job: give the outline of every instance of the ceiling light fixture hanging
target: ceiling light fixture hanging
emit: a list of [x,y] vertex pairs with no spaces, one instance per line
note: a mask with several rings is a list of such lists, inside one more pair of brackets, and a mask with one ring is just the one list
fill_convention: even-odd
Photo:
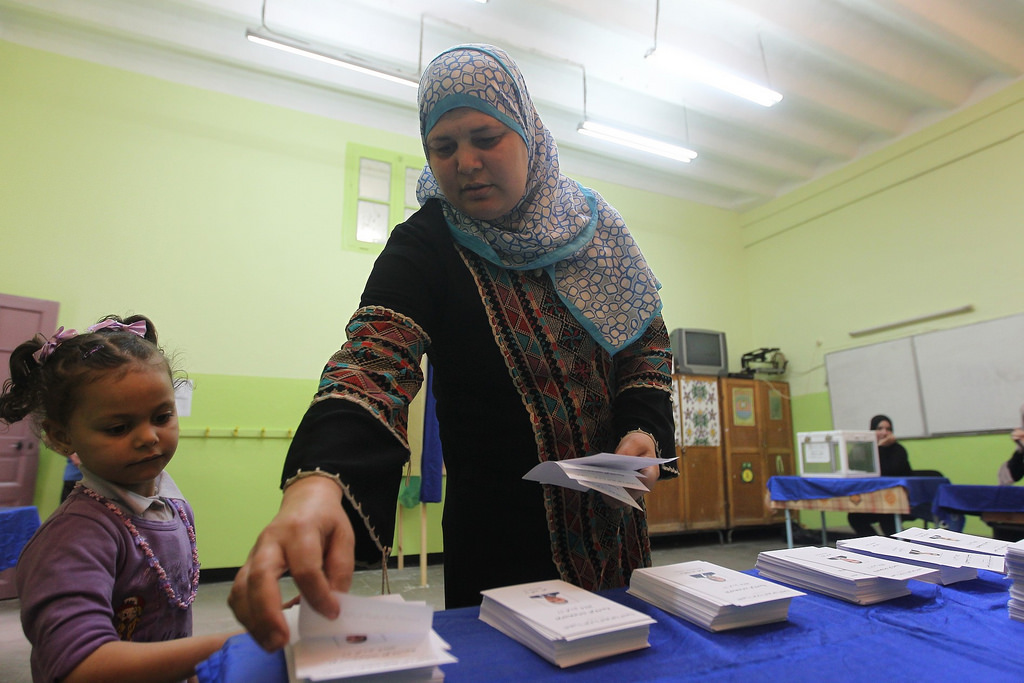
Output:
[[583,77],[583,119],[577,127],[577,133],[641,151],[688,163],[698,156],[697,152],[676,144],[623,130],[609,125],[599,123],[589,120],[587,112],[587,88],[585,67],[581,66]]
[[266,0],[264,0],[261,9],[261,30],[246,29],[246,39],[254,43],[350,70],[414,88],[418,88],[418,79],[415,75],[403,73],[393,68],[379,65],[354,55],[338,56],[312,46],[304,41],[284,36],[273,31],[266,26],[265,16],[266,12]]
[[393,82],[412,87],[418,87],[418,80],[408,75],[404,75],[397,72],[353,56],[340,57],[315,49],[308,45],[275,36],[271,37],[250,29],[246,31],[246,38],[252,42],[340,67]]
[[[698,57],[670,51],[658,47],[657,42],[660,17],[660,0],[656,0],[656,8],[653,46],[644,55],[645,59],[652,63],[656,63],[691,81],[698,82],[748,100],[766,107],[774,106],[783,99],[783,95],[772,89],[749,80]],[[767,75],[766,61],[763,44],[758,37],[762,60]]]

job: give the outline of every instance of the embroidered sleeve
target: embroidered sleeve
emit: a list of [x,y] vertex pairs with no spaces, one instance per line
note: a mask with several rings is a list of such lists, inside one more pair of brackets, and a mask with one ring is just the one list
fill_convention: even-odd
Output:
[[667,330],[662,318],[659,314],[650,324],[644,334],[632,344],[615,355],[616,371],[618,378],[617,393],[633,388],[646,388],[655,389],[670,393],[671,389],[671,375],[672,353]]
[[[613,410],[616,432],[619,438],[630,432],[641,431],[653,436],[663,457],[675,456],[674,421],[671,398],[671,369],[672,355],[669,338],[663,319],[659,314],[651,323],[645,332],[638,340],[615,356],[617,383]],[[662,479],[679,475],[674,462],[662,466]]]
[[348,341],[328,362],[323,372],[314,402],[332,398],[340,398],[359,404],[391,431],[408,450],[408,406],[424,381],[420,363],[429,340],[426,334],[412,319],[383,307],[365,307],[357,310],[347,326]]

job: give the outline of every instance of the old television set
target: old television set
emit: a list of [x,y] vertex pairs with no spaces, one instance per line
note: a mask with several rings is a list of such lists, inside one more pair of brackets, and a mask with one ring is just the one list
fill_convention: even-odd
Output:
[[725,332],[699,329],[679,328],[670,333],[674,357],[674,371],[679,374],[726,376],[728,372],[728,359]]

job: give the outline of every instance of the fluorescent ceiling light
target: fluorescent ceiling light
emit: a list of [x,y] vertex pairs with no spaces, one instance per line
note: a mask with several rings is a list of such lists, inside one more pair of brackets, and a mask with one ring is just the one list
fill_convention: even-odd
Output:
[[784,98],[781,93],[731,73],[720,67],[694,57],[665,55],[660,48],[649,52],[645,57],[688,79],[705,84],[751,101],[766,107],[772,107]]
[[688,163],[698,156],[696,152],[680,146],[617,129],[613,127],[589,121],[582,121],[576,129],[579,133],[653,154]]
[[270,37],[251,30],[246,30],[246,38],[251,42],[280,50],[351,70],[415,88],[418,87],[418,80],[412,77],[384,67],[374,65],[354,57],[345,58],[334,56],[277,36]]

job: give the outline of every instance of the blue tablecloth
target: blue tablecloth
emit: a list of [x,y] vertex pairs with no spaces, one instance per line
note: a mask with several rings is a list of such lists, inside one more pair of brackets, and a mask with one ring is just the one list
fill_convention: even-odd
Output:
[[[1009,580],[1000,575],[982,571],[978,579],[943,587],[911,581],[912,595],[871,606],[860,606],[813,593],[792,600],[788,621],[713,634],[616,589],[603,595],[653,616],[657,623],[651,627],[650,648],[564,669],[558,668],[479,620],[477,607],[436,612],[433,627],[450,645],[459,663],[443,666],[446,682],[473,681],[677,681],[681,680],[728,681],[784,680],[788,683],[831,681],[1020,681],[1024,667],[1024,649],[1019,646],[1024,624],[1009,619],[1007,607]],[[284,683],[287,679],[282,653],[265,654],[247,634],[230,639],[223,649],[201,665],[198,672],[201,683]]]
[[907,492],[910,509],[909,517],[927,520],[958,531],[963,529],[963,518],[943,511],[937,515],[933,503],[936,493],[940,486],[949,485],[949,480],[943,477],[876,477],[854,478],[818,478],[795,476],[774,476],[769,478],[767,485],[771,500],[782,501],[845,497],[895,487],[903,487]]
[[924,505],[931,506],[936,492],[941,485],[949,484],[949,480],[942,477],[879,477],[857,478],[815,478],[795,476],[774,476],[768,479],[768,488],[771,498],[778,501],[829,498],[854,495],[895,487],[906,488],[911,509]]
[[26,506],[22,507],[0,508],[0,572],[16,565],[20,551],[40,526],[40,519],[37,508],[33,506]]
[[965,485],[948,484],[939,487],[936,493],[934,504],[935,509],[970,514],[979,514],[985,512],[1024,512],[1024,487],[1003,486]]

